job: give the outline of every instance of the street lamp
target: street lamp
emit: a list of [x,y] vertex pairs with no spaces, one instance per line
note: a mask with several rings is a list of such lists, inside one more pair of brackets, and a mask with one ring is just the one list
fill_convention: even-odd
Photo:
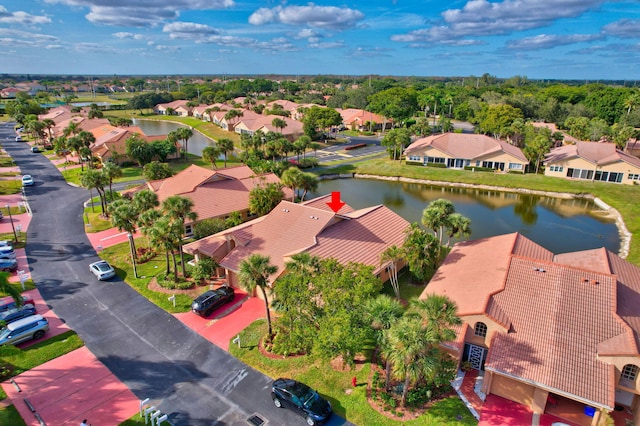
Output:
[[17,244],[18,240],[18,239],[12,216],[10,209],[10,205],[8,204],[6,204],[6,208],[7,208],[10,219],[11,224],[14,236],[14,240]]
[[133,269],[135,278],[139,278],[138,276],[135,255],[133,247],[133,236],[131,233],[127,233],[127,238],[128,236],[130,246],[130,250],[132,261]]

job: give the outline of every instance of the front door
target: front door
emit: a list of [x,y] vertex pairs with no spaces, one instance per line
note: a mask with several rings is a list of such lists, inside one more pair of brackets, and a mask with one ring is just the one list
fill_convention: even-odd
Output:
[[463,361],[468,361],[474,369],[479,370],[483,370],[484,366],[484,362],[486,358],[487,353],[487,349],[476,345],[465,343],[464,353],[463,357]]

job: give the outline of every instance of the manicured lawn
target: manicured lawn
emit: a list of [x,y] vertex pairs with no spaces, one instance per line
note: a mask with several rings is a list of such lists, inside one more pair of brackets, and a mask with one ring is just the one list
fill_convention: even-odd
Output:
[[[24,208],[16,206],[10,206],[9,210],[12,215],[16,215],[21,214],[27,212]],[[9,213],[8,209],[4,206],[0,208],[0,210],[4,216],[8,218],[9,214]]]
[[22,187],[21,180],[0,180],[0,195],[6,195],[19,193]]
[[[139,278],[135,278],[131,260],[130,251],[128,241],[114,246],[106,248],[100,252],[100,256],[111,264],[115,269],[117,274],[133,288],[145,297],[157,305],[169,312],[185,312],[189,310],[192,300],[190,296],[183,294],[176,294],[176,307],[167,299],[172,293],[163,293],[150,290],[148,287],[151,278],[158,274],[165,272],[166,267],[164,251],[150,261],[138,265],[137,269]],[[142,237],[135,240],[137,248],[148,247],[146,239]],[[178,258],[178,269],[180,267]]]
[[86,233],[93,233],[103,231],[109,229],[113,227],[109,219],[104,218],[101,213],[101,207],[99,206],[89,207],[84,209],[84,218],[83,218],[85,225],[90,224],[90,226],[85,226]]
[[10,156],[0,156],[0,167],[11,167],[15,166],[15,162],[13,160]]
[[[358,425],[379,426],[406,424],[411,425],[476,425],[476,421],[461,401],[457,398],[450,398],[437,403],[424,415],[414,420],[403,422],[391,420],[380,414],[369,405],[366,398],[366,384],[369,380],[370,364],[366,363],[359,370],[343,372],[335,370],[327,363],[305,356],[286,359],[271,359],[262,355],[257,346],[260,338],[266,334],[266,324],[265,320],[259,320],[248,327],[240,334],[241,348],[234,344],[230,345],[229,352],[242,361],[273,378],[282,377],[290,377],[305,382],[331,401],[334,410],[337,414]],[[351,380],[355,376],[359,384],[355,389],[352,385]],[[456,420],[458,415],[462,416],[462,420]],[[351,390],[350,395],[345,392]]]
[[80,186],[80,173],[82,173],[82,169],[78,167],[79,168],[74,168],[65,170],[61,170],[61,172],[64,178],[67,182],[75,184],[79,186]]
[[[399,283],[400,295],[401,299],[408,301],[415,298],[416,299],[418,298],[426,286],[423,284],[415,284],[412,282],[410,273],[405,269],[401,270],[399,274]],[[383,293],[395,298],[395,294],[391,285],[388,280],[384,285],[382,292]]]
[[0,408],[0,425],[22,426],[26,424],[18,412],[14,405],[10,405],[5,408]]
[[[2,240],[13,241],[12,246],[17,249],[18,248],[24,248],[26,244],[26,232],[17,232],[14,236],[13,232],[5,233],[0,233],[0,240]],[[18,238],[17,243],[15,240],[15,236],[16,234]]]

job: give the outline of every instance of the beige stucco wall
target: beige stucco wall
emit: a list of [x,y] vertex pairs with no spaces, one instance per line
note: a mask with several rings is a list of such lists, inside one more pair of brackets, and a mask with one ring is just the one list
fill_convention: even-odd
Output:
[[[545,175],[555,177],[565,177],[569,168],[590,170],[597,171],[602,171],[620,173],[624,174],[621,184],[634,184],[635,181],[627,179],[629,174],[640,174],[640,168],[628,163],[621,161],[602,166],[598,166],[590,162],[580,158],[574,158],[566,161],[558,161],[551,164],[547,164],[545,168]],[[551,166],[559,166],[563,167],[562,172],[554,172],[550,170]]]
[[[517,163],[522,165],[522,169],[523,173],[528,162],[519,159],[505,152],[500,152],[493,155],[489,155],[476,159],[470,161],[470,167],[477,166],[477,161],[481,162],[478,166],[481,166],[483,161],[489,161],[505,163],[505,171],[509,171],[509,163]],[[413,162],[408,159],[409,156],[436,157],[448,159],[451,158],[457,158],[437,149],[433,147],[426,147],[426,148],[412,152],[407,156],[407,162]]]
[[509,378],[495,373],[492,373],[490,388],[487,393],[496,395],[527,406],[532,408],[534,396],[535,387]]
[[[468,324],[468,327],[464,337],[464,342],[487,348],[490,348],[490,344],[492,337],[495,332],[506,332],[505,328],[487,317],[482,315],[470,315],[461,317],[463,321]],[[475,330],[475,326],[477,322],[483,322],[487,327],[487,336],[483,338],[474,334]]]

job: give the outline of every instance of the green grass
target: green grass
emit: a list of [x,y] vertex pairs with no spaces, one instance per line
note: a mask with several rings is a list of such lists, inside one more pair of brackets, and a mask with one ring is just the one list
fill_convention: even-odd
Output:
[[[152,291],[148,287],[151,278],[158,274],[165,272],[166,267],[164,251],[151,260],[143,264],[139,264],[137,268],[139,278],[135,278],[133,268],[131,264],[130,248],[128,241],[120,244],[106,248],[100,252],[100,256],[111,264],[115,269],[117,274],[139,293],[160,307],[171,313],[181,312],[185,312],[190,309],[192,298],[185,294],[176,294],[176,307],[168,300],[169,294]],[[140,237],[135,240],[137,248],[144,247],[149,247],[145,237]],[[178,258],[178,269],[180,267]]]
[[11,364],[13,368],[11,377],[18,375],[44,363],[84,346],[84,343],[74,331],[69,331],[30,346],[20,351],[16,354],[2,357],[3,362]]
[[8,218],[9,216],[9,211],[12,215],[16,215],[25,213],[26,209],[21,207],[15,206],[10,206],[9,210],[6,207],[0,207],[0,210],[4,216]]
[[[92,207],[88,207],[84,209],[84,215],[83,220],[85,224],[85,231],[88,233],[94,233],[103,231],[109,229],[113,227],[109,219],[104,218],[102,215],[100,206],[96,206]],[[90,223],[90,226],[86,225]]]
[[[260,338],[266,334],[266,324],[265,320],[258,320],[240,333],[241,347],[231,344],[229,349],[230,353],[249,365],[273,378],[280,377],[290,377],[305,382],[331,401],[335,413],[358,425],[377,426],[398,425],[402,424],[411,425],[451,425],[455,424],[476,425],[476,421],[461,401],[457,398],[450,398],[437,403],[424,415],[414,420],[403,422],[391,420],[380,414],[369,405],[366,398],[366,388],[364,384],[368,382],[371,365],[367,362],[360,370],[344,372],[334,370],[329,364],[306,356],[284,359],[271,359],[262,355],[257,346]],[[354,389],[351,384],[351,379],[354,375],[360,385]],[[463,416],[461,421],[456,419],[457,414]],[[346,394],[347,389],[353,390],[351,394]]]
[[9,156],[0,156],[0,167],[12,167],[16,165],[12,158]]
[[[83,170],[79,167],[75,168],[65,170],[61,170],[61,172],[64,178],[67,182],[75,184],[79,186],[80,186],[80,175],[82,171]],[[63,167],[58,167],[61,168]]]
[[6,195],[19,193],[22,187],[21,180],[0,180],[0,195]]
[[[406,301],[413,299],[417,299],[422,293],[426,286],[425,284],[414,284],[411,279],[411,275],[405,268],[399,272],[399,282],[400,298]],[[383,293],[395,298],[395,294],[389,280],[384,285],[382,292]]]
[[[15,249],[25,248],[26,244],[26,232],[17,232],[16,230],[16,235],[12,232],[6,233],[0,233],[0,240],[14,241],[12,245]],[[17,242],[15,240],[15,235],[18,237]]]
[[18,412],[14,405],[10,405],[5,408],[0,408],[0,425],[22,426],[26,424]]

